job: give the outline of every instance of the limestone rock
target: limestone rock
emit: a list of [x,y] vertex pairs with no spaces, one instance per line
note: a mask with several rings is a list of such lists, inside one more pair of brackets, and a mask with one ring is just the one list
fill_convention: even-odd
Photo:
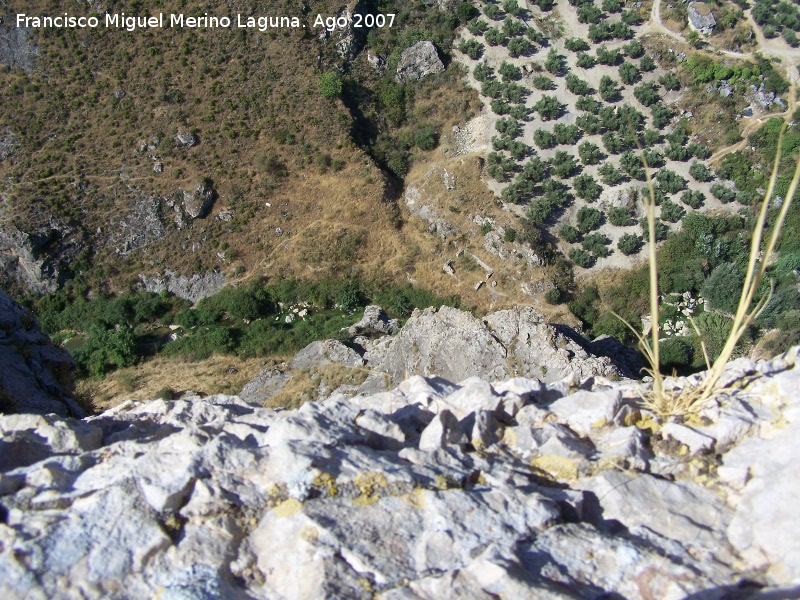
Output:
[[396,81],[403,83],[420,79],[430,74],[438,73],[444,71],[444,66],[440,59],[434,44],[430,41],[420,41],[403,51],[400,58],[397,68]]
[[10,25],[0,25],[0,63],[7,65],[12,68],[16,67],[28,72],[33,71],[35,59],[40,55],[38,48],[29,40],[30,34],[30,29],[25,27],[17,27]]
[[215,198],[215,194],[214,190],[203,182],[195,185],[194,189],[186,190],[181,190],[182,194],[183,207],[188,216],[194,219],[202,218],[206,216],[213,205]]
[[236,396],[128,402],[82,422],[55,416],[15,415],[0,418],[0,597],[345,598],[624,598],[793,597],[800,575],[797,518],[800,401],[796,353],[756,366],[758,375],[732,386],[706,410],[706,429],[745,408],[751,424],[714,450],[723,454],[720,472],[742,469],[743,477],[714,476],[713,457],[669,457],[683,466],[670,479],[653,471],[652,436],[634,426],[617,425],[620,403],[634,416],[632,386],[599,379],[579,383],[586,388],[574,393],[566,381],[551,385],[522,378],[492,382],[414,376],[388,392],[350,398],[337,394],[294,410],[274,411],[249,404]]
[[450,411],[445,409],[440,411],[422,433],[419,445],[420,450],[433,450],[451,445],[457,445],[462,446],[467,443],[467,439],[461,426],[458,419]]
[[190,148],[196,145],[198,141],[196,136],[190,131],[186,129],[180,129],[175,136],[175,141],[178,145]]
[[143,290],[155,293],[166,291],[178,297],[195,303],[218,292],[225,284],[227,277],[218,271],[207,271],[203,273],[196,273],[189,276],[181,275],[169,270],[164,270],[163,272],[152,275],[139,274]]
[[35,317],[0,290],[0,378],[0,413],[30,413],[43,414],[52,413],[62,416],[86,416],[85,412],[71,397],[74,387],[72,375],[75,365],[67,351],[53,346],[48,336],[42,332]]
[[307,369],[333,363],[336,363],[352,367],[358,367],[363,365],[364,361],[354,350],[335,340],[314,341],[298,352],[289,364],[290,368],[295,369]]
[[356,323],[348,328],[348,333],[351,337],[359,335],[391,335],[397,332],[400,322],[396,319],[390,319],[382,307],[375,305],[370,305],[365,308],[363,317]]
[[579,391],[571,395],[555,401],[547,408],[555,414],[579,435],[588,435],[594,430],[610,423],[621,406],[621,396],[618,390],[610,390],[606,392],[597,392]]

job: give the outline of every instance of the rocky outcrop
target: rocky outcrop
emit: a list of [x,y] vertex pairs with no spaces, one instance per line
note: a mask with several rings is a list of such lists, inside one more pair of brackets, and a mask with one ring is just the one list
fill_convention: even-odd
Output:
[[190,148],[194,146],[198,143],[198,139],[194,133],[187,129],[179,129],[175,136],[174,141],[177,146],[181,146],[186,148]]
[[40,55],[37,47],[29,42],[30,28],[5,25],[0,25],[0,63],[7,65],[13,68],[19,68],[25,71],[32,71],[34,67],[34,61]]
[[397,332],[399,328],[399,321],[396,319],[390,319],[382,307],[375,305],[370,305],[365,308],[363,317],[356,323],[348,328],[348,333],[351,337],[358,336],[391,335]]
[[[348,395],[376,393],[413,375],[437,375],[456,381],[472,377],[499,379],[518,376],[533,377],[549,382],[569,377],[577,379],[593,376],[613,378],[638,378],[642,367],[640,355],[612,338],[602,337],[590,342],[566,326],[546,324],[540,314],[530,307],[519,307],[489,314],[481,320],[462,310],[445,306],[438,309],[415,310],[402,329],[397,329],[397,321],[388,317],[380,306],[367,306],[361,320],[347,329],[350,347],[335,340],[317,341],[302,349],[291,363],[267,367],[245,386],[240,394],[250,402],[264,403],[279,392],[300,372],[333,363],[349,368],[363,367],[369,371],[361,386],[344,385],[336,389]],[[325,373],[320,373],[321,383],[325,386]]]
[[213,205],[215,198],[215,193],[213,189],[204,182],[202,182],[194,185],[192,189],[186,190],[182,190],[183,202],[183,207],[188,216],[193,219],[205,218]]
[[124,256],[158,241],[164,237],[166,230],[162,217],[161,202],[159,197],[146,194],[138,190],[130,189],[130,205],[124,217],[114,224],[110,242],[116,253]]
[[[337,27],[330,31],[326,28],[320,34],[319,38],[324,41],[330,38],[333,42],[337,53],[346,61],[351,61],[357,56],[364,44],[369,29],[363,25],[363,16],[371,14],[368,4],[362,0],[355,2],[341,8],[335,16],[337,23],[346,22],[345,27]],[[353,21],[360,16],[359,22],[360,26],[356,28]]]
[[42,415],[50,413],[64,417],[69,416],[82,417],[86,414],[70,396],[73,389],[72,373],[75,365],[67,352],[52,345],[49,337],[41,331],[38,321],[26,310],[0,290],[0,378],[0,413],[36,413]]
[[5,132],[0,137],[0,161],[3,161],[15,155],[19,147],[19,144],[14,134],[10,129],[6,128]]
[[472,376],[499,379],[515,376],[535,377],[543,381],[557,381],[569,375],[581,378],[593,375],[617,378],[624,377],[635,377],[636,373],[622,365],[617,365],[609,356],[599,356],[590,354],[591,344],[567,328],[545,324],[543,317],[530,307],[519,307],[490,314],[481,321],[465,311],[444,306],[437,311],[431,308],[414,313],[397,336],[368,348],[365,358],[371,368],[388,373],[396,384],[410,374],[438,374],[448,379],[459,380]]
[[210,271],[200,274],[189,276],[180,275],[166,269],[162,274],[150,275],[139,274],[144,291],[156,293],[166,291],[178,297],[195,303],[218,292],[224,285],[227,279],[225,275],[217,271]]
[[70,264],[86,247],[84,236],[80,230],[50,218],[45,222],[26,231],[10,224],[0,226],[0,281],[4,280],[24,290],[39,294],[52,293],[70,276]]
[[402,83],[418,80],[430,74],[440,73],[444,71],[444,66],[438,54],[434,45],[431,41],[420,41],[403,51],[397,67],[396,80]]
[[[642,408],[640,384],[593,380],[546,383],[525,377],[493,382],[474,378],[456,383],[437,377],[412,377],[387,393],[347,398],[338,394],[296,410],[275,412],[230,396],[127,403],[85,421],[15,416],[1,418],[0,487],[0,593],[1,597],[362,598],[724,598],[789,597],[800,578],[800,537],[794,512],[797,489],[796,440],[800,438],[800,371],[797,348],[770,362],[739,361],[729,366],[718,393],[705,410],[688,421],[664,420]],[[692,449],[664,432],[670,423],[712,440],[704,449]],[[673,380],[671,387],[686,386],[688,380]]]

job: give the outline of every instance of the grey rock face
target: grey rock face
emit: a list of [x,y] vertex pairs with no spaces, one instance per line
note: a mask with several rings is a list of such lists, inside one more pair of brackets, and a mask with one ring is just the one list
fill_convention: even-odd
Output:
[[0,26],[0,63],[10,66],[20,68],[26,71],[32,71],[34,67],[34,60],[40,55],[37,47],[28,41],[30,33],[29,29],[24,27],[17,28],[16,26]]
[[190,276],[179,275],[166,269],[163,274],[150,276],[144,275],[139,275],[144,290],[156,293],[167,291],[178,297],[195,303],[206,297],[210,296],[221,290],[227,279],[225,275],[216,271],[210,271],[200,274],[194,274]]
[[40,225],[33,227],[27,231],[23,231],[10,224],[0,226],[0,280],[38,294],[51,293],[67,278],[71,263],[86,246],[85,238],[80,230],[60,222],[52,218],[47,218]]
[[182,196],[184,211],[193,219],[204,218],[208,213],[213,205],[215,197],[215,191],[203,183],[198,183],[193,190],[182,190]]
[[10,129],[6,129],[4,134],[0,138],[0,161],[3,161],[16,154],[19,144],[16,139],[16,137]]
[[[587,429],[566,407],[579,399],[592,411],[637,410],[631,386],[605,385],[577,393],[565,383],[548,385],[522,378],[490,384],[474,378],[457,385],[440,378],[413,377],[389,392],[350,399],[336,395],[289,412],[257,408],[233,396],[127,403],[85,421],[28,415],[0,417],[0,515],[0,597],[62,597],[75,591],[84,597],[297,598],[598,598],[721,598],[734,591],[742,598],[787,597],[800,577],[800,538],[795,530],[797,428],[800,421],[796,351],[758,371],[766,374],[745,389],[734,386],[702,415],[722,415],[730,400],[750,406],[760,426],[738,432],[721,459],[731,468],[747,457],[751,476],[745,487],[730,487],[724,479],[699,484],[690,465],[673,455],[674,481],[652,475],[645,461],[632,471],[614,458],[640,455],[655,434],[609,423]],[[751,582],[768,585],[761,597]],[[521,403],[513,417],[507,408]]]
[[351,337],[361,335],[367,336],[376,334],[381,335],[391,335],[397,332],[399,327],[399,323],[397,319],[389,319],[383,308],[377,305],[371,305],[366,307],[362,319],[348,328],[348,333]]
[[[571,373],[580,378],[596,375],[616,377],[629,375],[626,371],[617,367],[609,357],[591,355],[574,340],[580,336],[572,332],[571,338],[555,327],[544,323],[543,318],[530,307],[519,307],[490,314],[481,321],[464,311],[444,306],[438,311],[431,309],[415,312],[395,338],[368,350],[365,357],[369,366],[388,373],[396,384],[410,374],[437,374],[456,381],[475,376],[490,379],[503,379],[514,376],[534,377],[544,381],[558,381]],[[591,344],[584,339],[587,348]]]
[[[72,373],[75,365],[67,352],[52,345],[48,336],[41,331],[38,321],[26,310],[0,290],[0,380],[0,412],[45,414],[52,413],[63,417],[70,416],[81,417],[87,415],[70,396],[73,389]],[[4,449],[0,454],[11,451],[4,433]],[[21,441],[22,447],[17,444],[16,448],[24,447],[27,442]]]
[[397,68],[396,80],[403,83],[420,79],[430,74],[438,73],[444,71],[444,66],[438,54],[434,45],[431,41],[420,41],[403,51],[399,62]]
[[119,255],[127,255],[139,249],[158,241],[164,237],[166,231],[161,216],[161,205],[159,197],[146,195],[132,188],[130,207],[126,215],[116,224],[115,231],[111,236],[110,243]]
[[190,131],[185,129],[181,129],[176,133],[175,140],[176,144],[188,148],[190,148],[196,145],[198,141],[196,136]]
[[352,367],[358,367],[363,365],[364,361],[354,350],[335,340],[314,341],[298,352],[289,364],[290,368],[297,369],[307,369],[333,363],[336,363]]

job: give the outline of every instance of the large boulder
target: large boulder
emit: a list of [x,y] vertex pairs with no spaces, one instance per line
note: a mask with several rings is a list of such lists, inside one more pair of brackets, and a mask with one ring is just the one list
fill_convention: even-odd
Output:
[[444,66],[438,54],[434,45],[431,41],[420,41],[403,51],[397,67],[396,80],[402,83],[418,80],[430,74],[438,73],[444,71]]
[[37,320],[33,315],[0,290],[0,378],[0,413],[34,413],[42,415],[52,413],[63,417],[72,416],[84,417],[86,413],[70,396],[74,388],[73,377],[74,364],[68,352],[52,345],[49,336],[43,333]]
[[186,213],[193,219],[203,218],[207,215],[213,205],[215,198],[215,193],[213,189],[204,182],[195,184],[190,190],[182,190],[183,202],[183,206]]
[[396,336],[382,344],[376,344],[368,349],[365,358],[371,368],[388,373],[395,384],[412,374],[430,375],[435,374],[457,381],[473,376],[489,379],[503,379],[515,376],[532,377],[548,382],[560,380],[571,374],[581,378],[597,375],[616,378],[633,375],[615,364],[611,357],[591,354],[591,342],[581,338],[573,331],[544,323],[543,317],[530,307],[518,307],[493,313],[480,320],[469,313],[452,307],[443,306],[437,311],[431,308],[415,312]]

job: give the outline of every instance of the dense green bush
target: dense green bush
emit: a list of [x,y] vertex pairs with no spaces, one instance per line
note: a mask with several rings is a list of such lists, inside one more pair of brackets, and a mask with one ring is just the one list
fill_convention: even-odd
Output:
[[341,78],[338,72],[334,71],[328,71],[320,75],[318,86],[320,94],[326,98],[331,99],[338,97],[342,93],[343,85]]
[[687,190],[682,193],[680,200],[688,206],[694,209],[700,208],[704,203],[705,199],[705,195],[701,192],[697,190]]
[[557,52],[555,48],[551,48],[544,63],[544,66],[547,71],[554,75],[559,76],[563,74],[566,68],[566,64],[565,57]]
[[564,223],[559,229],[559,234],[561,238],[565,241],[569,243],[575,243],[579,241],[580,237],[580,232],[576,228],[571,225]]
[[585,174],[578,175],[573,181],[573,187],[577,196],[588,202],[593,202],[599,198],[602,192],[602,187],[590,175],[583,173]]
[[578,52],[576,62],[576,66],[580,68],[589,69],[593,67],[596,63],[596,59],[591,55],[585,52]]
[[580,137],[580,130],[577,126],[572,124],[568,125],[560,123],[554,125],[553,131],[557,144],[562,145],[574,145]]
[[544,296],[545,300],[548,304],[555,305],[560,304],[562,300],[562,294],[560,290],[556,287],[551,287],[546,291]]
[[433,127],[429,126],[424,126],[416,131],[415,136],[415,142],[418,147],[423,150],[431,150],[436,147],[437,141],[437,134]]
[[711,308],[725,312],[734,313],[737,307],[744,279],[743,275],[735,265],[730,263],[722,263],[714,269],[706,280],[701,292]]
[[619,67],[620,80],[627,85],[631,85],[637,82],[641,77],[640,71],[635,65],[625,60]]
[[574,156],[564,151],[560,150],[550,159],[551,172],[563,179],[568,179],[573,175],[578,165],[574,157]]
[[673,223],[680,221],[685,212],[678,204],[666,198],[661,204],[661,218],[665,221]]
[[663,341],[660,345],[660,356],[662,367],[668,371],[674,369],[679,369],[690,364],[693,351],[692,347],[684,338],[672,337]]
[[598,163],[605,157],[598,146],[588,141],[583,141],[578,147],[578,155],[581,161],[585,165],[592,165]]
[[90,375],[94,377],[101,377],[108,372],[116,368],[124,368],[132,365],[136,362],[135,341],[132,328],[126,324],[122,324],[115,327],[108,327],[98,324],[94,324],[89,327],[87,340],[74,354],[74,358],[79,371],[79,375]]
[[543,95],[538,102],[534,105],[534,109],[538,112],[542,120],[546,121],[558,118],[562,111],[562,106],[556,97],[554,96]]
[[589,50],[590,48],[589,44],[584,40],[580,38],[569,38],[565,40],[565,47],[569,50],[575,52],[581,52]]
[[697,161],[693,161],[690,167],[690,175],[696,180],[702,182],[710,181],[713,177],[711,170],[704,164]]
[[598,233],[592,233],[584,236],[581,244],[584,250],[599,258],[608,256],[611,253],[607,246],[609,242],[608,238],[604,234]]
[[571,248],[568,253],[568,257],[579,267],[588,268],[594,263],[594,259],[590,253],[580,248]]
[[602,219],[602,214],[598,209],[587,206],[582,206],[578,211],[576,215],[577,223],[577,227],[582,233],[586,233],[600,226]]
[[639,252],[643,244],[642,238],[634,234],[626,233],[620,237],[617,243],[618,249],[625,255],[631,255]]
[[458,46],[458,50],[469,57],[470,59],[475,60],[479,59],[483,52],[483,44],[479,41],[475,39],[468,40],[462,40]]
[[557,145],[555,136],[550,132],[546,130],[542,129],[538,129],[534,131],[533,138],[536,145],[541,149],[547,149],[555,147]]
[[623,178],[623,175],[612,163],[606,162],[599,168],[598,172],[604,184],[612,186],[621,182]]
[[544,75],[535,75],[531,80],[531,82],[537,89],[547,91],[555,89],[556,86],[552,79]]
[[610,208],[608,212],[608,217],[611,224],[617,226],[630,226],[636,223],[630,214],[630,210],[626,207],[622,206],[616,206]]

